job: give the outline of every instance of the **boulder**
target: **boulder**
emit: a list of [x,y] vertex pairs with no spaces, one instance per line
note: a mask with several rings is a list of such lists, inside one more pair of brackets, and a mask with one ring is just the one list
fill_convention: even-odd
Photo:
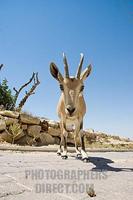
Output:
[[4,120],[2,119],[0,119],[0,131],[2,131],[6,129],[6,124]]
[[29,124],[39,125],[40,123],[40,119],[39,119],[36,117],[34,117],[30,115],[23,113],[20,114],[20,119],[22,123]]
[[27,131],[28,135],[34,138],[39,138],[40,136],[41,126],[37,125],[30,125],[29,127],[28,125]]
[[90,144],[93,144],[91,143],[96,142],[97,138],[97,134],[93,132],[88,132],[88,129],[87,131],[85,130],[84,132],[86,137],[86,141]]
[[22,124],[21,126],[22,130],[27,130],[27,126],[28,128],[27,124]]
[[28,145],[32,146],[34,142],[34,141],[33,137],[31,137],[27,135],[24,136],[19,139],[15,141],[15,144],[24,145]]
[[58,137],[53,137],[55,141],[56,142],[54,143],[59,145],[60,143],[60,138]]
[[68,138],[67,139],[67,143],[71,144],[75,144],[74,141],[74,139]]
[[50,135],[46,132],[41,132],[40,137],[41,143],[40,141],[41,145],[43,145],[55,144],[55,138]]
[[0,111],[0,115],[9,117],[14,118],[18,118],[19,116],[19,112],[14,111],[4,110],[5,111]]
[[42,131],[48,131],[48,123],[45,119],[41,118],[40,121],[41,121],[40,124],[42,128]]
[[61,132],[60,134],[60,129],[58,129],[60,128],[56,129],[52,127],[49,127],[48,129],[48,133],[53,136],[60,136]]
[[25,132],[22,130],[15,136],[14,140],[17,140],[21,138],[25,135]]
[[89,128],[91,129],[86,129],[85,132],[92,133],[96,132],[93,130],[95,129],[93,129]]
[[59,129],[60,127],[59,122],[54,121],[52,120],[48,120],[48,126],[54,128],[55,129]]
[[1,133],[0,134],[0,141],[3,142],[7,142],[12,143],[12,137],[10,133],[6,130],[5,130]]

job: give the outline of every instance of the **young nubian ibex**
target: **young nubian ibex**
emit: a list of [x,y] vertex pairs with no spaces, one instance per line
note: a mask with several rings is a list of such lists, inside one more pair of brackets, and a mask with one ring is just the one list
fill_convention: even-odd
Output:
[[[91,71],[91,65],[90,65],[82,72],[81,73],[84,57],[81,53],[81,57],[77,72],[75,77],[73,77],[69,76],[69,72],[67,60],[65,55],[63,53],[63,59],[65,70],[65,77],[63,77],[56,65],[52,62],[50,65],[50,71],[53,77],[59,82],[61,91],[61,94],[57,108],[58,115],[60,119],[61,137],[60,147],[57,153],[59,156],[60,154],[62,158],[66,159],[67,157],[67,138],[69,131],[73,132],[74,135],[75,145],[77,156],[82,156],[83,161],[89,159],[85,150],[84,138],[83,125],[83,118],[86,112],[86,106],[83,95],[84,83],[83,85],[84,80],[88,77]],[[81,151],[79,151],[77,141],[77,137],[79,136],[80,137],[81,145]],[[62,144],[64,148],[62,153]]]

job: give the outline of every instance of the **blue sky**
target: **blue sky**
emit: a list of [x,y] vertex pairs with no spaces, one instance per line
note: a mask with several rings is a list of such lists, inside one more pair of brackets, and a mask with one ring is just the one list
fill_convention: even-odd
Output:
[[125,0],[36,0],[0,0],[0,63],[4,63],[5,67],[1,73],[1,80],[5,77],[9,80],[10,89],[14,87],[18,88],[22,84],[29,79],[33,71],[38,72],[41,83],[36,92],[26,103],[24,109],[36,115],[47,117],[51,119],[57,120],[56,110],[56,106],[59,98],[60,92],[57,81],[52,78],[49,72],[49,65],[52,60],[57,64],[61,72],[64,73],[62,58],[62,52],[66,53],[70,67],[71,74],[74,75],[78,65],[81,51],[85,55],[84,68],[91,62],[93,66],[93,70],[91,75],[85,82],[85,89],[84,93],[87,105],[87,111],[84,126],[86,128],[92,128],[96,130],[128,137],[132,137],[133,131],[133,1]]

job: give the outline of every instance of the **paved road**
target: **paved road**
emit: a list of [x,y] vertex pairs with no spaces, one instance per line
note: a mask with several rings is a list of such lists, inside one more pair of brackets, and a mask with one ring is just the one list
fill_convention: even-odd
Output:
[[[86,200],[90,199],[99,200],[110,200],[114,199],[119,200],[131,200],[133,197],[133,153],[129,152],[115,152],[95,153],[93,152],[89,153],[90,163],[84,163],[80,160],[75,159],[75,154],[69,154],[68,160],[63,160],[59,157],[56,156],[56,153],[38,152],[22,152],[0,151],[0,200],[30,200],[28,199],[37,200]],[[95,191],[96,197],[89,197],[88,192],[90,195],[90,191]]]

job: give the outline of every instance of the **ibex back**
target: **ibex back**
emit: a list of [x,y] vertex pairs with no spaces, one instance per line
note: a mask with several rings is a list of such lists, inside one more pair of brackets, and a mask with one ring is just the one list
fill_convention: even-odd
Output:
[[[61,94],[57,108],[58,115],[60,119],[61,137],[60,147],[59,148],[57,154],[62,156],[61,157],[65,159],[67,158],[67,137],[69,132],[73,132],[74,135],[75,145],[77,156],[82,156],[83,161],[89,159],[85,150],[84,138],[83,125],[83,118],[86,112],[86,106],[83,95],[84,83],[83,85],[84,80],[88,77],[91,71],[91,65],[90,65],[81,73],[84,56],[81,53],[81,57],[77,72],[75,77],[71,77],[69,76],[69,72],[67,60],[65,55],[63,53],[63,59],[65,70],[65,77],[63,77],[56,65],[52,62],[50,65],[50,71],[53,77],[59,82],[61,91]],[[81,145],[81,152],[78,148],[78,145],[77,140],[78,136],[80,137]],[[62,149],[62,144],[63,146],[63,152]]]

